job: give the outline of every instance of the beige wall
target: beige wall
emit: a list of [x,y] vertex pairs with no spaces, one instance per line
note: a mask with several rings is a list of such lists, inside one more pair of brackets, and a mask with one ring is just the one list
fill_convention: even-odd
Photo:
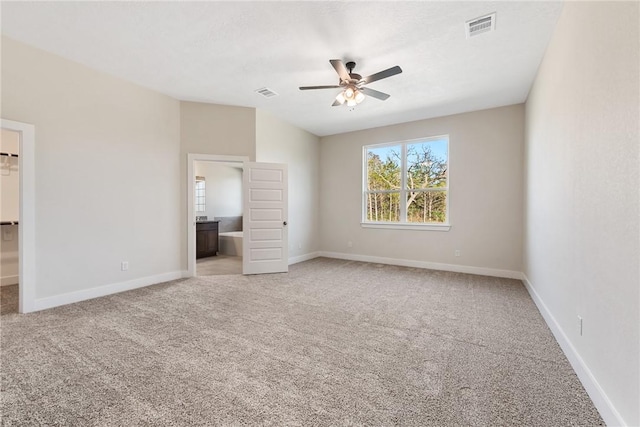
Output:
[[[180,116],[178,101],[7,38],[2,38],[2,118],[33,124],[36,130],[35,156],[36,184],[36,298],[42,298],[167,273],[180,272],[180,207],[177,203],[180,192],[179,160]],[[120,261],[129,261],[129,271],[120,271]]]
[[[620,415],[619,419],[604,419],[615,424],[640,425],[640,393],[639,220],[639,62],[639,4],[635,2],[569,2],[565,6],[526,105],[526,222],[524,270],[530,282],[579,356]],[[578,333],[577,316],[583,317],[583,336]]]
[[196,176],[201,176],[205,177],[205,192],[206,196],[204,212],[195,212],[199,216],[206,215],[210,220],[219,217],[242,216],[242,165],[230,166],[220,162],[216,162],[196,161],[194,170]]
[[256,110],[256,161],[288,164],[289,213],[288,221],[289,255],[290,259],[313,253],[319,250],[320,245],[318,230],[319,194],[319,137],[291,125],[262,110]]
[[[521,271],[522,225],[522,183],[524,112],[523,105],[518,105],[425,120],[326,137],[321,138],[321,169],[320,230],[323,251],[444,264],[453,264],[517,272]],[[425,231],[364,228],[360,226],[362,206],[362,149],[364,145],[406,140],[444,134],[450,135],[450,231]],[[461,250],[461,257],[454,257],[454,250]],[[346,244],[349,240],[354,244],[350,249]]]
[[181,263],[183,270],[187,270],[187,227],[192,225],[192,219],[187,219],[187,157],[188,153],[233,156],[247,156],[251,161],[255,160],[256,144],[256,110],[252,108],[239,107],[183,101],[180,105],[180,120],[181,126],[180,149],[180,161],[181,193],[180,203],[181,209],[181,228],[182,234],[180,250],[181,254]]
[[248,156],[251,160],[255,160],[256,127],[255,122],[256,110],[252,108],[239,107],[183,101],[180,105],[181,143],[181,153],[186,165],[186,154],[191,153],[221,155]]

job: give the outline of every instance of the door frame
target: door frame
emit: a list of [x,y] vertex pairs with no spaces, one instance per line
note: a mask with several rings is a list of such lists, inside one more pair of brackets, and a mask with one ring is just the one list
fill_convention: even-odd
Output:
[[249,161],[249,156],[214,155],[210,154],[187,153],[187,218],[186,222],[187,232],[187,277],[196,277],[196,260],[195,223],[194,191],[195,173],[195,161],[220,162],[233,162],[243,164]]
[[36,310],[36,265],[35,234],[35,125],[5,119],[1,119],[1,128],[20,133],[19,172],[19,246],[18,252],[19,260],[19,313],[28,313]]

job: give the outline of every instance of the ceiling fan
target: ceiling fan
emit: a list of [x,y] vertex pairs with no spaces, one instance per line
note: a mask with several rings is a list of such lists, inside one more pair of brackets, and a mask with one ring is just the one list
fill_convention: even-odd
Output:
[[312,86],[299,87],[300,90],[307,90],[326,89],[341,88],[342,90],[337,96],[332,106],[337,106],[342,105],[346,102],[349,107],[353,107],[363,101],[366,95],[385,101],[391,95],[364,86],[368,84],[400,73],[403,71],[399,66],[395,66],[363,78],[358,74],[352,72],[356,65],[355,62],[347,62],[345,66],[341,60],[335,59],[329,61],[338,74],[340,79],[338,85]]

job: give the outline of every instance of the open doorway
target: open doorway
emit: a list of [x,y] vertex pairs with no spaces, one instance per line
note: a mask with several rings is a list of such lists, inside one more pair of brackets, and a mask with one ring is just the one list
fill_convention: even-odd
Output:
[[195,160],[194,165],[195,176],[194,203],[196,222],[196,276],[202,276],[236,274],[242,274],[243,211],[242,194],[242,179],[243,163],[237,162],[209,161]]
[[[187,183],[187,249],[188,277],[197,276],[197,255],[201,246],[205,253],[218,250],[217,243],[213,244],[207,234],[214,231],[220,236],[220,231],[235,234],[232,238],[241,238],[239,243],[229,242],[236,247],[235,252],[241,255],[242,265],[241,274],[288,273],[288,233],[287,229],[288,195],[288,176],[286,164],[278,164],[249,162],[248,158],[240,156],[223,156],[196,154],[189,153],[188,158]],[[197,162],[208,162],[222,166],[234,165],[240,166],[242,178],[241,190],[242,210],[239,223],[235,217],[232,227],[227,227],[224,221],[217,221],[214,213],[213,219],[206,215],[197,215],[197,212],[206,212],[206,207],[196,205],[198,195],[195,188],[206,188],[206,177],[196,174]],[[198,227],[203,231],[202,236],[198,236]]]
[[[35,130],[33,125],[2,119],[1,124],[2,131],[0,143],[0,150],[3,154],[0,159],[2,163],[1,171],[2,185],[0,192],[2,198],[0,243],[2,255],[2,284],[6,286],[6,295],[3,295],[3,308],[10,308],[4,304],[10,304],[13,312],[27,313],[37,310],[35,286],[35,148]],[[1,293],[5,294],[4,286]]]
[[189,272],[191,276],[204,276],[226,274],[242,274],[242,197],[242,179],[243,163],[249,159],[243,156],[225,156],[198,154],[188,154],[188,161],[188,249]]
[[2,128],[0,139],[0,226],[1,230],[0,239],[0,299],[1,303],[0,312],[5,313],[17,313],[19,305],[19,221],[20,189],[19,174],[20,132]]

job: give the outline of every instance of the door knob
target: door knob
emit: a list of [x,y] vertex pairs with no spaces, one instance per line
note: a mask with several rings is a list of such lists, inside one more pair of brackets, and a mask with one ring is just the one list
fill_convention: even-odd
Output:
[[283,224],[285,227],[287,225],[287,221],[284,221]]

